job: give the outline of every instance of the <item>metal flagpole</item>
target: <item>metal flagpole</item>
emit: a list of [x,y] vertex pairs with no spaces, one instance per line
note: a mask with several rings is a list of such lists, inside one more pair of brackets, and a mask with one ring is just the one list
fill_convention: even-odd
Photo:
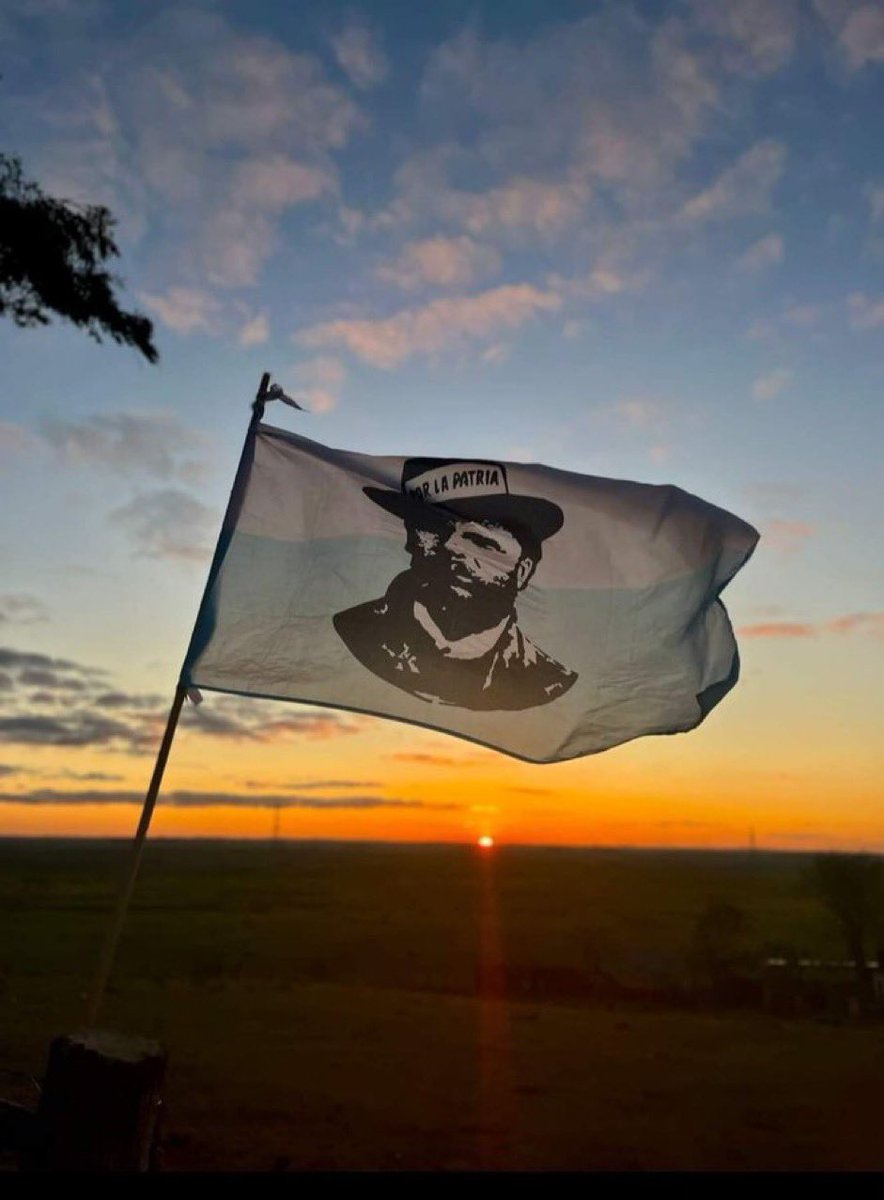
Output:
[[[179,680],[175,690],[165,729],[145,799],[113,918],[102,951],[97,972],[86,1010],[86,1027],[94,1029],[113,967],[137,876],[146,839],[186,692],[186,685]],[[270,388],[270,374],[264,372],[252,409],[252,413],[222,529],[222,533],[209,574],[203,601],[211,586],[220,557],[221,542],[239,492],[239,485],[245,464],[249,444],[263,415]]]

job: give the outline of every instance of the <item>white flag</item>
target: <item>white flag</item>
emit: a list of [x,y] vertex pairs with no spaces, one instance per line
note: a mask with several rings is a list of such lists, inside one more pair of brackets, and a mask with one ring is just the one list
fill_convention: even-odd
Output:
[[739,661],[733,630],[718,595],[751,554],[759,534],[742,520],[679,489],[579,475],[543,466],[467,459],[379,457],[335,450],[267,425],[258,425],[248,441],[181,679],[188,687],[304,702],[379,715],[443,730],[533,762],[560,761],[600,751],[639,736],[688,730],[698,725],[738,679]]

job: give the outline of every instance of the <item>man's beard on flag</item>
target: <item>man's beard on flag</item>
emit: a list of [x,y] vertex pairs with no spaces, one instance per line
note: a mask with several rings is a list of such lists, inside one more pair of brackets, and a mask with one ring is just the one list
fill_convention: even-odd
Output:
[[449,640],[454,641],[495,627],[513,612],[518,592],[518,560],[509,569],[496,565],[491,569],[485,567],[480,574],[470,566],[469,557],[451,551],[449,542],[456,526],[453,521],[444,526],[436,523],[419,526],[409,522],[406,549],[411,553],[411,566],[407,574],[413,587],[414,599],[423,604],[441,632]]

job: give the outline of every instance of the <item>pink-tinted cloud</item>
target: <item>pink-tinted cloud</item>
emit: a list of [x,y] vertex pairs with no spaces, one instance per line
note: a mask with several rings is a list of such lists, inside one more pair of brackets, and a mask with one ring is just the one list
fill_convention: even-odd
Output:
[[218,334],[222,327],[222,307],[210,293],[202,289],[178,286],[173,286],[163,293],[140,293],[139,297],[146,306],[153,311],[168,328],[181,335],[188,335],[196,333]]
[[884,323],[884,296],[874,299],[862,293],[854,293],[848,297],[848,305],[852,327],[860,331],[864,331],[881,327]]
[[877,637],[884,637],[884,612],[846,614],[835,618],[825,623],[825,628],[829,631],[840,634],[867,634]]
[[793,379],[793,372],[787,368],[780,367],[772,370],[758,377],[753,383],[752,392],[753,399],[760,401],[769,401],[777,398],[791,383]]
[[768,211],[772,191],[779,180],[785,163],[786,151],[782,144],[771,140],[765,140],[755,144],[720,174],[710,186],[697,194],[684,205],[682,211],[683,219],[693,222],[728,219],[746,214]]
[[453,345],[486,340],[503,330],[518,328],[540,313],[559,309],[563,300],[557,293],[525,283],[504,286],[469,296],[439,299],[421,307],[402,310],[390,317],[373,319],[338,319],[300,331],[298,338],[305,346],[342,348],[378,368],[391,369],[413,355],[434,355]]
[[815,626],[807,623],[785,622],[766,622],[741,627],[738,631],[739,635],[746,638],[784,638],[788,639],[812,637],[818,632]]
[[740,270],[752,273],[757,273],[782,262],[785,254],[784,240],[780,234],[772,233],[758,240],[744,252],[737,261],[737,265]]
[[798,31],[799,11],[797,0],[727,0],[691,0],[691,8],[698,25],[721,39],[720,52],[727,69],[751,76],[767,76],[778,70],[792,57]]
[[802,521],[778,519],[773,519],[764,523],[762,530],[766,548],[788,556],[802,548],[806,541],[816,533],[816,528],[812,524]]
[[449,288],[463,288],[472,285],[476,280],[496,273],[500,268],[500,254],[493,248],[481,245],[466,235],[454,237],[437,236],[407,244],[394,262],[380,267],[377,272],[380,278],[405,290],[415,290],[427,285]]
[[321,355],[298,364],[293,370],[297,385],[293,390],[293,398],[304,407],[315,413],[326,413],[337,407],[347,375],[346,367],[337,359],[330,356]]
[[366,90],[382,83],[388,74],[388,64],[378,32],[370,28],[363,22],[354,18],[346,27],[330,39],[333,51],[339,66],[357,88]]
[[826,634],[867,636],[884,639],[884,612],[847,614],[816,623],[810,623],[775,621],[744,626],[737,631],[741,636],[751,638],[783,638],[787,639],[813,637]]

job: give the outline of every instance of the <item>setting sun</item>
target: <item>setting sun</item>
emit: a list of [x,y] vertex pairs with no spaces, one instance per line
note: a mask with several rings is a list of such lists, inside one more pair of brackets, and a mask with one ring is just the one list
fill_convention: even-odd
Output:
[[479,836],[477,843],[479,847],[486,850],[494,847],[494,839],[488,835]]

